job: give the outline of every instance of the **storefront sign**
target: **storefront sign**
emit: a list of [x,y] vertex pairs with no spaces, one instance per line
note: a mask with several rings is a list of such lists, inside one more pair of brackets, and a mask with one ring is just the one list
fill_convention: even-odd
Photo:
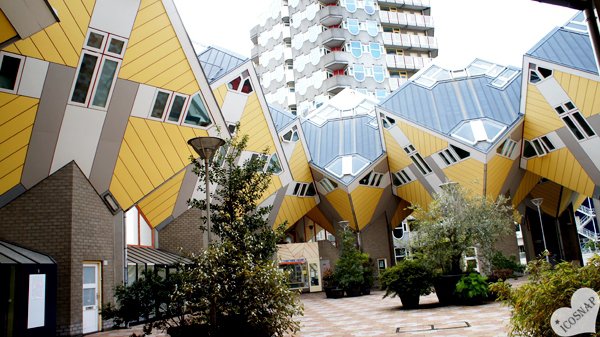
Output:
[[551,317],[551,325],[555,333],[560,336],[572,336],[584,333],[596,333],[595,327],[600,301],[598,294],[593,289],[587,288],[580,288],[572,296],[570,308],[563,307],[556,310]]

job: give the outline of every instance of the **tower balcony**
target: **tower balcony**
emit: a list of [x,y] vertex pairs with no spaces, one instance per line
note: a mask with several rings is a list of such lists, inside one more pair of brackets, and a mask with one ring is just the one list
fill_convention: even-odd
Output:
[[418,30],[425,31],[432,30],[434,26],[433,18],[428,15],[410,14],[399,12],[379,11],[380,20],[382,25],[401,28],[413,30]]
[[351,87],[356,83],[354,77],[346,75],[337,75],[328,78],[324,81],[323,86],[327,93],[335,95],[340,92],[345,88]]
[[430,0],[378,0],[378,5],[388,5],[411,10],[423,10],[431,8]]
[[253,44],[258,44],[258,38],[260,27],[260,25],[255,25],[257,26],[252,27],[250,33],[250,38]]
[[317,14],[319,18],[321,24],[327,27],[338,25],[342,23],[343,19],[344,8],[337,6],[326,6],[321,9]]
[[341,51],[334,51],[322,56],[321,61],[325,68],[332,71],[346,68],[350,62],[352,57],[350,53]]
[[338,47],[342,46],[346,41],[346,33],[348,33],[346,29],[338,28],[331,28],[327,29],[320,34],[321,45],[331,48]]
[[395,55],[386,55],[386,66],[393,69],[412,70],[419,70],[427,65],[432,62],[432,58]]
[[382,35],[385,46],[399,47],[406,50],[429,51],[438,49],[437,40],[435,37],[429,36],[422,36],[407,34],[395,33],[387,32],[383,32]]

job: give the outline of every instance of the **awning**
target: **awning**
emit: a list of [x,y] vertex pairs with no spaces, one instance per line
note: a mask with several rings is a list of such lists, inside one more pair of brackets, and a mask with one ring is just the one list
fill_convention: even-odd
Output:
[[50,257],[46,255],[21,247],[2,241],[0,241],[0,264],[56,264],[54,260]]
[[127,246],[127,264],[137,264],[160,265],[175,265],[181,263],[188,264],[192,264],[191,260],[181,256],[171,253],[157,249],[147,247],[143,247]]
[[283,260],[279,262],[279,265],[289,265],[304,264],[306,263],[306,259],[302,258],[301,259],[297,259]]

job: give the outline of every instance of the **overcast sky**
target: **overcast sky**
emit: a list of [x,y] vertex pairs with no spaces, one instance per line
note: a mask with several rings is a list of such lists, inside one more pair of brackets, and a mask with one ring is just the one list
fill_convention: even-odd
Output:
[[[475,58],[479,58],[504,65],[522,66],[522,55],[555,27],[562,25],[576,13],[574,10],[536,2],[531,0],[431,0],[432,11],[435,27],[435,35],[438,41],[439,56],[435,63],[452,70],[463,68]],[[175,0],[176,5],[188,32],[199,53],[205,46],[216,45],[246,57],[250,56],[252,45],[249,37],[251,28],[260,23],[259,19],[273,0],[241,0],[221,1]]]

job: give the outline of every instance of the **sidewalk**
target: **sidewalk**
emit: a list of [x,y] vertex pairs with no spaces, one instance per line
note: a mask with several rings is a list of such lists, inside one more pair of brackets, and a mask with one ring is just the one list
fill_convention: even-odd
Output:
[[[432,294],[420,297],[420,309],[410,310],[402,310],[400,298],[390,298],[382,299],[383,291],[373,291],[371,295],[351,298],[327,299],[324,293],[308,293],[301,296],[304,307],[304,316],[299,318],[301,325],[301,330],[297,337],[347,337],[351,336],[362,337],[372,336],[385,337],[422,336],[472,336],[487,337],[506,336],[510,313],[509,309],[497,302],[493,302],[478,306],[439,306],[436,295]],[[142,333],[141,325],[128,329],[115,330],[88,335],[92,337],[129,337],[133,332]],[[524,282],[525,278],[509,281],[515,285]],[[167,337],[162,333],[158,332],[152,337]]]

